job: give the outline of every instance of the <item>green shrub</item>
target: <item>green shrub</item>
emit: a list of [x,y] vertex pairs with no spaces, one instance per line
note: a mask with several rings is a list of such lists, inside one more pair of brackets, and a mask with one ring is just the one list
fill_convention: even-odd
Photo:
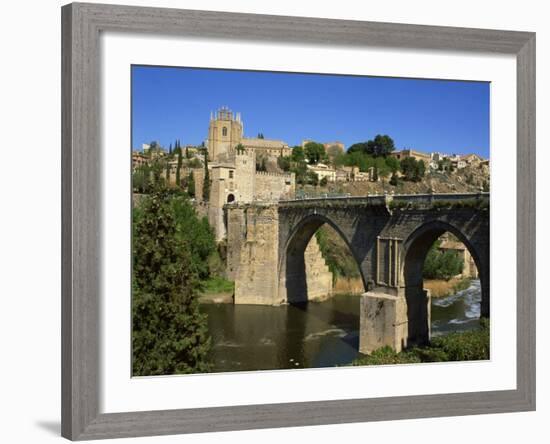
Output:
[[234,293],[234,282],[225,279],[219,276],[213,276],[204,282],[203,287],[205,293]]
[[443,279],[448,280],[462,272],[463,268],[463,261],[457,253],[449,250],[442,252],[437,249],[437,243],[435,243],[430,249],[426,257],[423,270],[423,277],[429,279]]
[[481,329],[464,332],[451,333],[444,336],[433,338],[430,345],[423,347],[414,347],[398,353],[394,351],[391,347],[386,346],[376,350],[369,355],[354,360],[351,365],[355,366],[372,365],[383,365],[428,362],[466,361],[475,360],[487,360],[490,356],[490,337],[489,320],[485,319],[481,319],[480,323]]
[[386,346],[376,350],[369,355],[355,360],[352,365],[356,366],[369,365],[385,365],[394,364],[415,363],[419,363],[421,362],[419,357],[413,353],[405,352],[396,353],[391,347]]
[[490,340],[489,327],[487,321],[482,321],[480,330],[457,333],[453,333],[435,338],[431,342],[431,347],[440,349],[446,353],[449,361],[484,360],[489,359],[490,355]]

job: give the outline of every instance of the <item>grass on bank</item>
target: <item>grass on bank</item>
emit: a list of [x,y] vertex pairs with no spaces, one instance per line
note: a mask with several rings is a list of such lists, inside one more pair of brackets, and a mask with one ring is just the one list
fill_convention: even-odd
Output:
[[488,360],[490,356],[490,346],[489,321],[485,319],[481,319],[481,329],[464,332],[457,332],[438,337],[432,339],[430,346],[420,347],[414,347],[398,353],[388,346],[376,350],[368,356],[362,357],[353,361],[351,365],[355,366],[401,364],[410,363],[435,362],[463,361],[478,360]]
[[430,290],[431,296],[433,298],[437,298],[449,296],[455,294],[460,291],[464,290],[470,287],[471,283],[471,278],[453,278],[447,281],[443,279],[424,279],[424,288]]
[[233,294],[234,290],[234,282],[227,280],[222,277],[218,276],[212,276],[206,280],[202,283],[203,293],[207,294],[218,293],[229,293]]

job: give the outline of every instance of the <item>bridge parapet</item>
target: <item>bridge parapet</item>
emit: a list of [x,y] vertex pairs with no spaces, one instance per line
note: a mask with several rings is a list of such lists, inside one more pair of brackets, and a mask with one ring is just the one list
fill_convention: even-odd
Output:
[[329,206],[337,205],[342,206],[386,206],[391,207],[393,201],[393,205],[419,204],[430,205],[436,203],[447,203],[452,204],[465,203],[463,204],[478,202],[489,203],[490,193],[483,192],[481,193],[436,193],[414,194],[403,194],[397,195],[391,194],[359,196],[352,196],[320,197],[288,200],[282,200],[278,202],[278,206],[282,208],[288,207]]
[[432,207],[441,208],[450,207],[448,208],[472,207],[476,208],[487,207],[490,202],[490,193],[459,193],[415,194],[393,195],[389,200],[389,207],[392,209],[396,208],[417,207],[428,208]]

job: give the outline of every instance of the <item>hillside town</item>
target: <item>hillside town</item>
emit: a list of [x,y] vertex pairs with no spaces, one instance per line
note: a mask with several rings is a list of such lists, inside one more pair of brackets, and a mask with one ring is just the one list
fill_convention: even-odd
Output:
[[[170,187],[188,193],[199,217],[206,217],[218,244],[227,242],[227,205],[276,202],[286,200],[346,196],[361,196],[387,194],[452,193],[489,191],[489,161],[476,154],[457,155],[440,152],[426,153],[411,149],[397,150],[391,137],[379,134],[371,140],[354,144],[349,147],[338,141],[320,142],[305,138],[299,146],[291,147],[283,141],[265,138],[261,133],[253,138],[244,136],[242,116],[223,106],[216,112],[211,113],[205,140],[199,145],[182,145],[178,139],[166,149],[154,141],[132,152],[134,193],[146,192],[147,178],[156,172]],[[309,282],[309,292],[312,297],[322,298],[334,292],[333,274],[326,263],[330,250],[342,240],[326,226],[325,231],[332,245],[321,252],[315,235],[309,243],[306,252],[310,274],[316,277]],[[452,252],[460,257],[464,270],[464,278],[476,277],[477,270],[463,244],[453,239],[442,238],[439,250]],[[361,283],[348,280],[338,283],[348,291],[361,287]],[[228,262],[223,273],[224,277],[233,280],[232,267]],[[455,283],[451,281],[443,284],[445,293]]]
[[178,139],[167,148],[154,141],[132,151],[133,183],[134,191],[139,193],[147,183],[146,178],[155,167],[169,186],[182,188],[193,198],[199,213],[207,216],[219,242],[226,236],[223,218],[223,205],[234,203],[269,202],[302,198],[345,195],[358,196],[381,194],[443,193],[489,191],[490,176],[489,160],[472,153],[463,155],[439,151],[428,153],[408,148],[396,149],[393,140],[388,135],[378,135],[371,140],[354,144],[349,147],[338,141],[320,142],[305,138],[300,145],[292,147],[282,140],[268,139],[261,133],[254,137],[244,137],[242,115],[224,107],[211,113],[209,123],[205,129],[206,139],[199,145],[182,145]]

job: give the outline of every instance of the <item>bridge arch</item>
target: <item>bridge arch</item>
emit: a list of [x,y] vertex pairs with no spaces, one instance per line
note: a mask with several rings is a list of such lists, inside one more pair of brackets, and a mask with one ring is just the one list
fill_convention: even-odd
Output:
[[347,236],[334,221],[322,214],[308,214],[295,225],[283,246],[279,260],[278,274],[279,278],[279,298],[289,303],[298,303],[307,302],[307,284],[304,253],[306,248],[312,237],[320,227],[326,224],[333,228],[344,242],[351,253],[358,268],[363,284],[363,288],[365,285],[365,280],[360,262]]
[[446,232],[450,232],[464,244],[470,253],[478,269],[482,292],[481,299],[481,317],[489,317],[489,269],[488,256],[483,245],[479,245],[476,236],[466,230],[461,230],[451,223],[439,220],[433,220],[417,226],[405,240],[402,247],[401,276],[401,282],[404,282],[408,324],[408,344],[424,344],[429,341],[430,331],[429,301],[423,287],[423,266],[429,250],[435,241]]

